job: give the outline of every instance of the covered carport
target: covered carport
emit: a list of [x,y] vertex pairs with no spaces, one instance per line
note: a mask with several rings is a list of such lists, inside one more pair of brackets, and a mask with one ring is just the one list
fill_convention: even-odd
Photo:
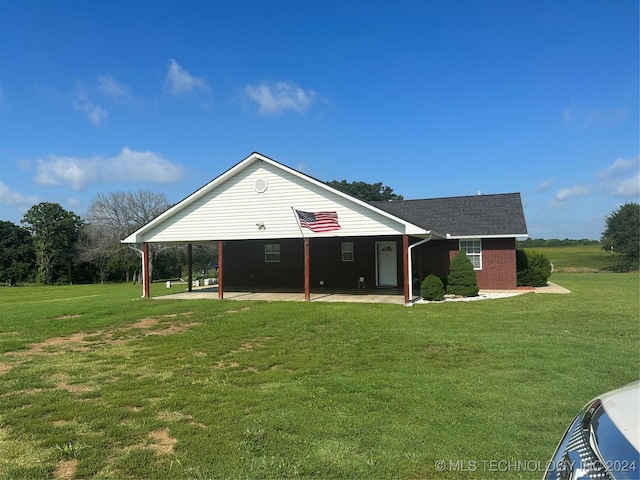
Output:
[[[412,289],[411,252],[413,246],[428,241],[433,237],[431,232],[353,197],[338,191],[315,179],[254,152],[248,157],[124,239],[123,243],[141,245],[143,268],[143,297],[150,297],[149,245],[153,243],[187,245],[189,269],[188,288],[191,289],[193,272],[191,259],[192,245],[202,243],[216,243],[218,251],[218,275],[217,298],[225,298],[227,266],[230,260],[226,253],[227,242],[242,245],[252,243],[263,250],[265,265],[272,261],[284,263],[285,252],[273,248],[272,256],[277,254],[283,257],[270,259],[267,245],[280,247],[285,244],[300,245],[294,249],[300,252],[294,266],[301,277],[304,301],[311,301],[312,282],[321,282],[311,269],[314,261],[328,271],[353,272],[359,262],[363,260],[371,271],[370,286],[402,288],[405,304],[413,298]],[[324,214],[335,215],[335,221],[330,228],[311,228],[317,225],[300,214],[315,215],[319,220]],[[351,258],[328,252],[327,247],[335,242],[355,248]],[[361,239],[368,239],[375,249],[360,249]],[[274,275],[270,286],[277,288],[279,283]]]

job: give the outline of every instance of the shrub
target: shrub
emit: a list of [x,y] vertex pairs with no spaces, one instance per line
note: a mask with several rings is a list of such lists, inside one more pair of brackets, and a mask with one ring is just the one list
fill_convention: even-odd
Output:
[[423,281],[421,285],[421,295],[424,300],[435,301],[440,301],[444,300],[445,289],[442,280],[438,277],[436,275],[430,274]]
[[538,251],[517,249],[516,252],[517,278],[517,286],[532,286],[537,287],[546,285],[552,269],[551,263],[545,254]]
[[473,265],[464,250],[460,250],[450,263],[450,272],[447,279],[447,293],[467,297],[477,296],[479,290],[475,271]]

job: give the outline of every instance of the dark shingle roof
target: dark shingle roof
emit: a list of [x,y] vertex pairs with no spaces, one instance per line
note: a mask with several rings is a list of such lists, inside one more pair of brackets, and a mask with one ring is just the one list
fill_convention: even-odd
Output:
[[442,235],[449,234],[453,236],[510,236],[528,234],[521,199],[519,193],[505,194],[481,195],[430,199],[381,202],[370,202],[376,207],[413,224]]

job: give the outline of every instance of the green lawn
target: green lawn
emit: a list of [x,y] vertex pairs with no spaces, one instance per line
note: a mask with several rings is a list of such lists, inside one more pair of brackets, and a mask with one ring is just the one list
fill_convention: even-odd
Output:
[[555,274],[550,279],[574,292],[568,295],[532,294],[498,300],[405,306],[376,304],[147,300],[140,299],[140,287],[127,285],[0,288],[0,478],[307,478],[537,478],[571,419],[591,397],[639,378],[639,274]]
[[554,266],[554,270],[558,272],[582,272],[611,271],[615,270],[618,260],[617,256],[602,249],[601,245],[580,245],[576,246],[536,247],[529,249],[534,250],[544,253]]

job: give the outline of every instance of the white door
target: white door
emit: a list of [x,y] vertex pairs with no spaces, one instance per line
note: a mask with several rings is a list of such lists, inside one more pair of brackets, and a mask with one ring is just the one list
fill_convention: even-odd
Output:
[[390,242],[376,242],[377,280],[377,286],[397,286],[397,263],[396,244],[395,240]]

